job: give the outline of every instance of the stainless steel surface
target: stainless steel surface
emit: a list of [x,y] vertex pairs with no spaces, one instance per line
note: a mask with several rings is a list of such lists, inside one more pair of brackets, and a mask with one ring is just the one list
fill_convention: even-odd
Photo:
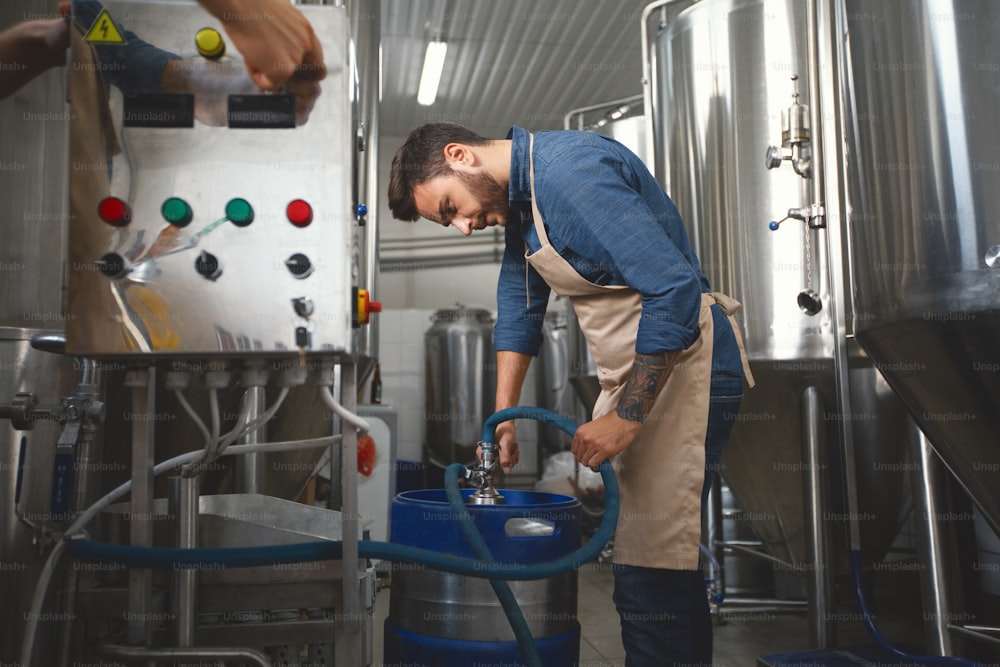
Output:
[[[859,489],[861,508],[877,518],[862,525],[866,555],[881,558],[899,527],[901,497],[884,493],[885,488],[902,489],[904,475],[898,468],[882,467],[903,460],[901,445],[892,435],[906,419],[872,363],[847,339],[837,281],[842,259],[826,245],[837,241],[827,231],[790,220],[774,233],[766,223],[791,208],[809,208],[817,203],[814,180],[803,179],[790,168],[768,171],[761,156],[767,145],[781,134],[780,115],[790,102],[790,75],[798,74],[800,95],[811,88],[812,73],[807,51],[807,3],[784,0],[703,0],[672,16],[680,2],[666,7],[668,18],[652,47],[652,85],[658,173],[688,226],[689,235],[713,288],[736,297],[745,307],[735,316],[742,324],[747,351],[758,386],[745,394],[741,412],[723,459],[722,471],[742,507],[755,518],[754,527],[769,553],[787,563],[799,575],[806,563],[801,477],[805,470],[801,449],[801,393],[810,386],[833,398],[822,420],[828,442],[843,442],[845,434],[858,437],[857,474],[876,480],[874,487]],[[797,297],[804,289],[815,291],[825,307],[812,317],[798,308]],[[846,510],[831,508],[838,519],[850,516]],[[812,99],[801,100],[813,108]]]
[[[181,548],[198,548],[199,494],[200,478],[196,476],[188,477],[177,476],[171,478],[171,493],[170,500],[171,514],[175,517],[176,533],[176,547]],[[172,601],[173,613],[172,623],[176,628],[176,644],[181,647],[194,647],[194,637],[197,615],[197,597],[198,571],[192,568],[182,568],[174,571],[174,585]]]
[[996,67],[996,35],[1000,27],[1000,5],[986,0],[922,3],[896,0],[879,4],[877,13],[868,2],[848,0],[835,3],[842,21],[846,21],[843,62],[844,154],[853,265],[857,337],[909,408],[938,453],[973,498],[994,530],[1000,532],[1000,495],[996,494],[1000,456],[996,435],[1000,430],[1000,323],[997,296],[1000,291],[1000,274],[986,261],[1000,234],[1000,221],[994,213],[1000,208],[1000,68]]
[[[18,520],[16,510],[34,525],[51,524],[51,495],[55,446],[61,431],[60,424],[49,421],[37,422],[31,431],[16,431],[7,420],[0,420],[0,489],[3,499],[0,504],[0,551],[5,571],[0,574],[0,598],[6,601],[0,610],[0,662],[15,663],[19,658],[18,650],[25,625],[25,612],[30,606],[35,584],[40,575],[43,562],[32,545],[33,531]],[[45,331],[0,326],[0,401],[7,402],[18,392],[34,392],[42,406],[59,404],[61,397],[72,394],[79,367],[72,359],[34,350],[30,344],[31,338]],[[40,623],[36,654],[39,660],[56,661],[54,649],[57,644],[58,623]],[[15,508],[15,491],[20,462],[23,466],[20,504]],[[58,614],[61,608],[50,603],[43,609]],[[20,459],[23,445],[24,459]]]
[[[265,488],[267,473],[266,462],[267,458],[265,454],[259,452],[239,456],[235,462],[235,493],[262,493]],[[262,384],[255,384],[247,385],[245,376],[243,385],[247,387],[243,399],[246,406],[246,424],[256,419],[266,410],[265,393],[266,377]],[[249,432],[240,439],[241,444],[249,444],[267,441],[266,428],[262,427]]]
[[[349,6],[352,39],[356,49],[358,68],[358,131],[363,132],[363,145],[358,153],[360,186],[360,203],[366,207],[359,246],[361,250],[360,260],[362,276],[361,286],[369,291],[375,301],[379,299],[378,281],[380,232],[378,203],[382,195],[379,189],[379,99],[382,90],[381,69],[381,0],[352,0]],[[360,358],[372,358],[372,364],[358,363],[358,387],[364,386],[379,354],[379,318],[375,315],[369,325],[358,329],[360,339],[356,346]]]
[[[358,560],[358,542],[362,527],[358,504],[358,478],[357,457],[358,433],[352,425],[343,420],[341,428],[343,436],[340,444],[341,464],[341,479],[342,557],[342,603],[340,611],[343,615],[337,629],[334,640],[337,664],[346,665],[362,664],[363,647],[362,618],[367,618],[366,611],[361,605],[359,581],[364,565]],[[349,412],[357,413],[357,387],[354,364],[347,363],[340,366],[341,405]]]
[[448,462],[474,460],[476,443],[481,440],[483,423],[493,412],[496,388],[496,364],[493,346],[493,321],[491,313],[482,309],[460,306],[455,308],[438,310],[432,318],[433,324],[425,334],[427,410],[425,416],[426,431],[425,444],[431,452]]
[[[142,116],[123,103],[122,91],[112,87],[109,97],[110,143],[121,151],[88,151],[84,144],[104,136],[95,115],[101,104],[85,95],[98,73],[82,40],[75,40],[70,82],[75,164],[82,165],[71,172],[74,223],[70,229],[67,304],[68,346],[73,354],[120,356],[142,353],[178,355],[205,354],[288,353],[299,351],[296,328],[308,329],[307,350],[353,353],[352,290],[359,282],[355,265],[357,250],[350,194],[352,140],[348,61],[348,18],[345,10],[332,7],[301,7],[322,42],[328,73],[312,111],[292,129],[236,129],[225,127],[226,93],[255,93],[235,48],[228,49],[228,62],[209,64],[195,53],[193,37],[200,27],[222,27],[195,3],[117,2],[104,3],[110,14],[154,46],[184,56],[183,72],[194,93],[196,120],[193,127],[177,129],[122,126],[126,113]],[[129,203],[132,222],[115,228],[98,218],[98,203],[109,194]],[[186,200],[194,219],[182,229],[166,222],[160,208],[170,196]],[[313,224],[297,228],[286,219],[286,205],[301,198],[312,206]],[[99,259],[107,253],[118,253],[130,268],[121,277],[109,278],[101,273]],[[253,222],[238,227],[226,204],[241,197],[254,208]],[[207,280],[195,270],[196,259],[206,252],[218,258],[221,275]],[[315,270],[298,279],[284,263],[294,253],[305,253]],[[293,310],[292,299],[310,298],[315,312],[307,319]],[[94,174],[107,176],[103,183],[95,183]],[[166,114],[157,106],[148,115]]]
[[[390,603],[389,620],[403,630],[445,639],[507,642],[516,641],[509,623],[488,580],[423,569],[415,570],[402,568],[393,572]],[[509,585],[534,637],[538,638],[551,637],[570,631],[576,623],[577,593],[577,572],[567,572],[547,579],[528,581],[510,581]]]
[[[68,170],[68,115],[65,105],[65,69],[55,67],[0,102],[0,153],[2,160],[0,183],[0,214],[5,223],[0,234],[0,326],[58,330],[66,324],[62,308],[62,259],[68,216],[67,188]],[[33,18],[56,18],[55,5],[45,0],[18,0],[0,5],[0,30]]]
[[818,389],[810,385],[803,393],[801,404],[803,431],[803,460],[806,465],[806,470],[803,476],[806,519],[805,523],[807,544],[809,625],[811,646],[815,648],[828,648],[833,640],[833,623],[831,615],[825,612],[832,607],[833,593],[832,552],[830,540],[830,523],[824,519],[825,509],[829,507],[825,476],[822,472],[828,459],[827,452],[826,430],[823,426],[824,401]]
[[[571,368],[574,360],[570,355],[571,337],[578,334],[583,338],[577,326],[576,330],[570,328],[570,318],[575,317],[569,304],[560,299],[562,308],[554,307],[556,302],[550,302],[543,324],[544,341],[538,356],[533,362],[529,371],[535,378],[535,398],[532,404],[553,411],[579,424],[590,420],[591,409],[583,405],[570,383],[570,378],[575,369]],[[549,423],[535,422],[538,436],[538,456],[543,458],[568,448],[573,438],[557,427]],[[525,426],[531,422],[521,422]]]
[[[133,518],[130,522],[129,545],[144,547],[153,546],[153,469],[155,461],[155,416],[156,372],[153,367],[132,369],[126,372],[125,384],[131,391],[133,396],[131,454],[130,460],[131,472],[130,513]],[[129,571],[129,608],[132,613],[128,621],[128,642],[133,645],[149,645],[153,625],[150,621],[152,608],[152,570],[132,567]]]
[[[789,76],[797,72],[803,85],[808,82],[809,69],[805,44],[806,4],[790,0],[710,0],[697,3],[669,22],[653,44],[658,96],[653,102],[658,136],[657,173],[669,173],[669,194],[678,205],[712,288],[732,295],[745,305],[736,317],[742,323],[747,351],[751,359],[796,360],[832,357],[833,328],[828,312],[809,317],[797,306],[798,293],[807,286],[828,299],[827,268],[820,237],[796,222],[787,223],[772,233],[767,224],[788,209],[809,205],[805,181],[790,169],[767,171],[760,155],[771,139],[780,135],[780,111],[789,105]],[[784,35],[780,40],[770,39],[773,34]]]
[[915,459],[919,464],[912,473],[914,477],[914,510],[917,517],[926,519],[913,521],[918,557],[921,568],[920,583],[923,606],[927,611],[923,614],[925,642],[932,655],[952,655],[952,644],[947,625],[957,618],[952,612],[956,588],[952,585],[959,582],[948,575],[950,569],[946,540],[955,537],[930,517],[938,517],[947,506],[944,486],[948,473],[925,436],[914,427],[912,440]]
[[135,660],[141,660],[158,663],[163,662],[175,662],[179,659],[194,660],[204,659],[211,660],[215,663],[236,660],[246,661],[264,667],[272,667],[272,661],[264,654],[258,651],[250,649],[233,647],[189,648],[148,648],[111,644],[104,644],[99,647],[99,652],[107,656]]

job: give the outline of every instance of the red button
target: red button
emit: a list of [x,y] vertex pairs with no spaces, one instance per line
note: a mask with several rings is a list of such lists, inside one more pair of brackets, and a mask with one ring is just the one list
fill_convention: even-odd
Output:
[[297,199],[289,203],[286,210],[287,217],[292,224],[298,227],[305,227],[312,223],[313,217],[312,208],[305,200]]
[[98,208],[98,213],[100,218],[107,223],[114,226],[123,226],[128,224],[131,220],[131,210],[127,203],[116,197],[107,197],[100,202]]

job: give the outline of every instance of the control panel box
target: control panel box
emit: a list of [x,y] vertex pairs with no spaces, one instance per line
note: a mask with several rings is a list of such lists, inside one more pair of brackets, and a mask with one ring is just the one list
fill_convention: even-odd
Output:
[[[69,66],[71,215],[66,271],[67,351],[72,354],[93,357],[323,354],[352,355],[354,328],[364,320],[365,293],[358,293],[356,223],[352,190],[356,157],[348,16],[344,7],[300,6],[321,42],[325,65],[298,73],[280,91],[266,92],[253,85],[242,58],[223,25],[194,2],[94,2],[79,0],[73,3],[72,61]],[[248,7],[246,14],[222,17],[230,24],[271,20]]]

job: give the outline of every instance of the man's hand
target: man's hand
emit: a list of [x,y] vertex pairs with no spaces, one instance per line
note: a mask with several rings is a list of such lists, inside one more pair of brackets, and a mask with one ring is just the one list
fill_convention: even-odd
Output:
[[631,444],[642,425],[640,422],[622,419],[614,411],[580,426],[575,433],[571,446],[571,451],[580,463],[595,470],[605,461],[615,456]]
[[[499,424],[496,430],[494,441],[497,445],[499,452],[499,464],[501,469],[504,474],[509,474],[512,470],[519,460],[519,446],[516,440],[516,430],[514,421],[509,421]],[[477,447],[476,455],[478,460],[482,461],[482,452],[481,447]]]
[[495,438],[499,448],[499,460],[500,466],[504,474],[509,474],[512,470],[519,460],[519,446],[516,440],[516,429],[514,421],[509,421],[498,425]]
[[579,427],[572,442],[571,451],[579,462],[595,470],[606,460],[618,454],[631,444],[653,407],[675,364],[677,356],[673,351],[660,354],[647,355],[636,353],[633,366],[629,376],[623,387],[616,410]]
[[243,57],[249,76],[259,88],[271,91],[277,90],[292,77],[308,81],[321,81],[326,75],[321,45],[311,26],[303,14],[286,0],[199,0],[200,4],[223,23],[226,32]]

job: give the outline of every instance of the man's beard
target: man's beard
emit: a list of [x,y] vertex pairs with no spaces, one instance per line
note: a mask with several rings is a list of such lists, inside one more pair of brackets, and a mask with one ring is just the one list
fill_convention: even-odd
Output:
[[490,174],[481,172],[473,174],[456,170],[455,173],[466,186],[470,193],[480,204],[483,217],[487,219],[492,215],[499,217],[502,224],[506,224],[510,214],[508,190],[499,184],[497,180]]

